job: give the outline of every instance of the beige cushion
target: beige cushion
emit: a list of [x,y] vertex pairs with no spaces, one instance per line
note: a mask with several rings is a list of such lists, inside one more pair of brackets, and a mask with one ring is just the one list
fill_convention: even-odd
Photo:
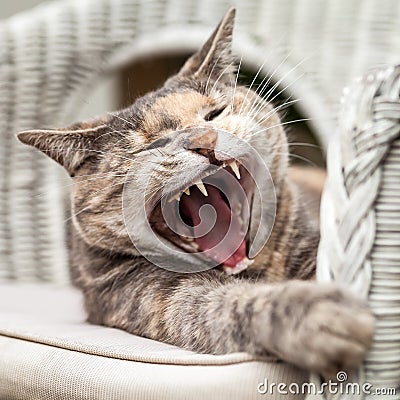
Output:
[[276,394],[272,397],[259,394],[257,388],[260,382],[290,383],[294,382],[303,383],[308,377],[306,373],[281,363],[257,360],[244,352],[220,356],[198,354],[169,345],[128,334],[120,330],[86,324],[80,292],[70,287],[56,287],[52,285],[2,284],[0,288],[0,399],[132,399],[136,400],[149,399],[208,399],[256,399],[265,398],[288,399],[288,396]]

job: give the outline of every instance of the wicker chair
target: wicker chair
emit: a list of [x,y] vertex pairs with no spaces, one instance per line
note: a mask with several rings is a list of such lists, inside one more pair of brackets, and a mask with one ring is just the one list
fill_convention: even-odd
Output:
[[[400,283],[399,275],[400,257],[400,66],[375,68],[371,70],[345,90],[338,132],[328,149],[328,178],[321,207],[321,238],[318,256],[317,279],[321,281],[335,281],[347,286],[357,294],[363,296],[369,303],[377,319],[377,323],[373,346],[360,370],[346,380],[350,382],[366,382],[374,388],[397,388],[397,393],[384,398],[398,399],[400,395]],[[374,394],[365,393],[365,399],[381,398]]]
[[[251,399],[261,398],[256,387],[266,378],[271,382],[305,382],[307,374],[284,364],[258,361],[245,354],[221,356],[199,355],[111,329],[84,324],[80,296],[69,286],[64,221],[68,217],[67,188],[62,170],[41,155],[19,144],[14,138],[14,133],[29,128],[63,125],[71,122],[82,100],[104,74],[117,70],[123,63],[146,54],[196,50],[228,6],[228,1],[204,1],[168,0],[156,2],[141,0],[67,0],[52,2],[0,23],[0,187],[0,352],[0,398],[15,399],[127,398],[144,399]],[[399,352],[400,324],[398,286],[399,244],[399,100],[398,69],[389,68],[370,73],[349,92],[341,119],[339,133],[329,152],[330,176],[322,208],[322,238],[319,256],[318,279],[344,281],[367,298],[378,317],[376,341],[366,363],[355,378],[379,386],[400,387],[400,356]],[[372,65],[383,62],[394,63],[400,47],[399,5],[397,1],[267,1],[235,1],[238,10],[237,51],[248,65],[257,69],[263,63],[262,73],[274,73],[276,79],[293,97],[301,99],[302,114],[311,119],[322,145],[326,146],[335,126],[336,106],[343,86]],[[289,398],[276,394],[274,398]]]

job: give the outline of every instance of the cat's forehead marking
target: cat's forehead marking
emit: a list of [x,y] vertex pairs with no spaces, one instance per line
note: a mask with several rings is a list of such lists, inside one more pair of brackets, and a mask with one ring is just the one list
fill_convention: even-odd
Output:
[[152,108],[155,113],[162,113],[166,114],[172,118],[180,121],[182,125],[193,122],[193,116],[197,115],[199,110],[208,105],[208,99],[203,95],[194,91],[188,91],[186,92],[178,92],[172,93],[164,97],[157,98]]
[[142,122],[142,129],[151,137],[153,133],[157,133],[170,130],[175,130],[194,123],[201,110],[210,105],[210,100],[203,95],[194,91],[186,91],[182,92],[173,92],[164,96],[156,97],[150,108],[145,115]]

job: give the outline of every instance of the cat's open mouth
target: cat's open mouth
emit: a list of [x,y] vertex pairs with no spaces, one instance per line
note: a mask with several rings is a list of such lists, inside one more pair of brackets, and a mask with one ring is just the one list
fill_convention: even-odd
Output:
[[182,220],[185,225],[183,229],[171,227],[171,219],[168,217],[169,227],[165,220],[165,209],[161,210],[161,202],[159,202],[151,214],[150,221],[152,228],[160,235],[187,252],[193,253],[200,252],[210,259],[222,266],[227,273],[238,273],[253,262],[247,258],[248,244],[248,232],[250,223],[251,207],[254,190],[254,182],[250,174],[244,166],[234,160],[228,160],[214,173],[204,176],[195,182],[188,184],[185,189],[170,194],[169,201],[164,204],[164,208],[169,207],[168,213],[172,218],[172,225]]

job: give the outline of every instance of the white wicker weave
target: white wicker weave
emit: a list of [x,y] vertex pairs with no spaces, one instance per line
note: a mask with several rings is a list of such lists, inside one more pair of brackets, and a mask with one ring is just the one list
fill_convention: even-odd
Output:
[[238,9],[238,21],[235,39],[237,53],[243,56],[244,62],[257,68],[265,61],[264,72],[275,71],[276,80],[281,80],[282,87],[290,85],[287,93],[302,100],[300,104],[306,117],[310,117],[324,145],[333,130],[335,110],[342,86],[354,76],[377,62],[391,62],[400,52],[400,3],[395,0],[333,0],[239,0],[235,1],[215,0],[166,0],[149,2],[145,0],[65,0],[49,3],[0,23],[0,280],[14,279],[31,281],[44,280],[67,283],[66,253],[64,244],[66,183],[61,169],[37,152],[19,144],[13,137],[16,132],[29,128],[57,126],[74,121],[74,112],[83,105],[90,89],[104,73],[115,70],[121,62],[146,54],[160,52],[193,50],[201,44],[232,2]]
[[[345,90],[338,134],[332,142],[328,152],[328,177],[321,208],[321,238],[318,260],[317,278],[322,281],[336,281],[349,286],[351,290],[367,299],[378,321],[373,346],[363,367],[351,381],[368,382],[376,388],[399,388],[396,395],[383,397],[387,399],[399,399],[400,391],[400,187],[400,66],[376,68]],[[380,398],[369,394],[365,399]],[[354,398],[342,395],[341,399]]]

